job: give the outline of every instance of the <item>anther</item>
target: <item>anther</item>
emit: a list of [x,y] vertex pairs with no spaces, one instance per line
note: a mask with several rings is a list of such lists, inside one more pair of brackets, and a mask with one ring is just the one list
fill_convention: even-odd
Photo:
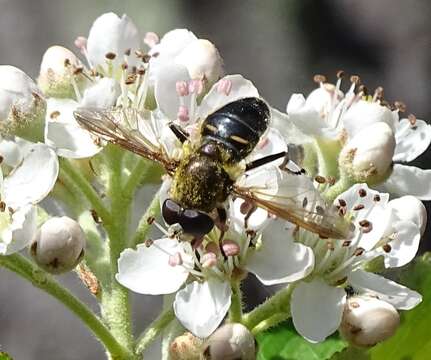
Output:
[[375,194],[373,199],[375,202],[379,202],[381,199],[379,194]]
[[356,84],[354,85],[359,85],[360,83],[360,77],[356,75],[352,75],[350,78],[351,83]]
[[137,70],[137,74],[142,76],[143,75],[145,74],[146,70],[145,68],[141,67],[140,66]]
[[169,256],[169,260],[168,261],[169,265],[174,267],[175,266],[182,265],[183,262],[182,259],[181,255],[178,251],[176,254]]
[[364,252],[365,250],[362,248],[357,248],[354,253],[355,256],[361,256]]
[[227,240],[224,240],[221,247],[223,252],[226,256],[235,256],[239,254],[240,252],[240,246],[234,241],[229,239],[225,239]]
[[102,222],[102,220],[98,215],[96,211],[97,210],[92,209],[91,208],[90,213],[93,219],[96,224],[101,224]]
[[367,96],[368,94],[368,90],[366,86],[364,85],[360,85],[358,89],[360,93],[361,92],[364,96]]
[[189,112],[186,106],[180,105],[178,110],[177,117],[179,121],[185,122],[189,121]]
[[369,233],[373,228],[373,226],[371,222],[367,220],[361,220],[359,223],[360,226],[363,233]]
[[336,178],[332,176],[328,176],[326,179],[328,184],[332,186],[333,185],[335,184],[336,180]]
[[345,240],[342,245],[343,247],[347,247],[350,246],[351,242],[351,240]]
[[320,74],[316,74],[315,76],[314,74],[313,81],[316,83],[321,84],[319,83],[324,83],[326,82],[326,78],[325,76]]
[[389,253],[390,252],[392,248],[391,245],[387,244],[386,244],[382,246],[382,249],[387,253]]
[[354,206],[353,210],[358,211],[364,209],[365,206],[363,204],[359,204],[355,206]]
[[384,95],[384,91],[383,87],[380,86],[376,88],[374,94],[373,99],[374,101],[378,100],[382,100]]
[[339,216],[343,217],[343,215],[344,217],[347,211],[345,207],[340,207],[338,211]]
[[127,70],[128,66],[129,65],[125,62],[124,61],[121,65],[122,70]]
[[54,111],[50,114],[50,118],[54,120],[55,119],[59,117],[60,116],[60,112],[58,111]]
[[315,209],[317,214],[320,215],[324,215],[325,211],[322,206],[318,205],[317,205]]
[[322,184],[324,184],[326,181],[325,177],[318,175],[316,175],[314,179],[317,183]]
[[189,92],[187,83],[184,81],[179,81],[177,82],[176,83],[176,91],[179,96],[185,96],[189,95]]
[[368,194],[367,193],[365,189],[361,188],[358,192],[359,196],[363,198],[364,197]]
[[114,60],[116,58],[116,54],[112,52],[109,52],[105,54],[105,57],[109,60]]
[[400,101],[395,101],[394,104],[395,108],[399,111],[401,112],[405,112],[406,111],[406,107],[405,103],[404,103]]
[[202,80],[192,80],[189,82],[188,89],[189,93],[196,93],[194,94],[199,95],[203,92],[204,88],[204,85]]
[[147,218],[147,224],[151,225],[152,224],[154,223],[155,219],[155,218],[151,216]]
[[[145,63],[148,63],[150,61],[151,57],[150,55],[146,54],[145,53],[142,57],[142,61]],[[154,54],[153,56],[155,56]]]
[[4,161],[4,157],[0,155],[0,164]]
[[409,121],[411,126],[413,127],[417,126],[416,125],[417,120],[415,115],[411,114],[409,114],[408,117],[408,121]]
[[307,204],[308,204],[308,200],[307,197],[305,197],[303,198],[302,207],[305,208],[306,208]]
[[340,198],[339,200],[338,198],[338,201],[341,207],[345,207],[347,204],[345,200]]
[[126,49],[124,53],[126,56],[130,56],[131,52],[131,51],[130,47],[129,49]]
[[87,38],[83,37],[84,36],[79,36],[75,39],[74,44],[81,52],[82,53],[86,50],[87,44]]
[[241,214],[246,215],[256,206],[250,201],[244,201],[240,206],[240,210]]
[[82,73],[83,73],[84,68],[81,66],[77,67],[74,67],[73,71],[73,75],[78,75]]
[[147,32],[144,37],[143,42],[148,46],[151,48],[155,46],[158,42],[159,44],[159,36],[154,32]]
[[148,248],[152,246],[154,242],[152,239],[147,239],[146,241],[145,239],[144,245]]
[[65,67],[69,67],[71,64],[70,59],[66,58],[64,61],[64,65]]
[[342,70],[338,70],[336,74],[337,78],[340,79],[344,77],[345,76],[345,72]]
[[4,201],[0,201],[0,212],[4,212],[6,209],[6,203]]
[[230,80],[222,79],[218,82],[217,87],[217,91],[221,94],[225,94],[227,97],[230,93],[232,88],[232,83]]

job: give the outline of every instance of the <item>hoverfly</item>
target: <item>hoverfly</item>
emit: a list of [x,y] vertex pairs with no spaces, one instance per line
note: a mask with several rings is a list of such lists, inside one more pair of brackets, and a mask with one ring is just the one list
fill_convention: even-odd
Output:
[[[182,144],[183,156],[180,161],[171,158],[159,143],[155,134],[150,136],[151,130],[156,124],[143,113],[132,109],[107,110],[95,109],[78,109],[74,114],[79,124],[92,133],[137,154],[161,164],[172,178],[169,198],[165,200],[162,206],[162,215],[167,224],[180,224],[184,232],[200,239],[213,229],[215,217],[226,222],[226,211],[223,205],[230,195],[244,200],[296,225],[318,234],[325,238],[347,238],[349,231],[349,224],[342,218],[320,204],[310,210],[306,193],[315,189],[305,189],[301,196],[280,196],[268,193],[263,185],[243,186],[238,180],[241,175],[281,158],[287,159],[287,151],[269,155],[248,163],[239,172],[240,164],[254,149],[268,128],[270,117],[270,110],[266,103],[259,98],[249,97],[230,102],[200,121],[200,132],[198,140],[192,141],[183,128],[172,122],[168,126]],[[287,180],[306,176],[298,172],[293,174],[286,174]],[[284,167],[284,171],[294,173]],[[296,181],[289,185],[295,187]]]

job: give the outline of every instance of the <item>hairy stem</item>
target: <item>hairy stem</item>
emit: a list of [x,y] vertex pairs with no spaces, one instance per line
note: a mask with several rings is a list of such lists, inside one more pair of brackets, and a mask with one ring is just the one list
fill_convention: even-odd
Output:
[[174,318],[174,312],[171,306],[170,308],[162,312],[149,326],[139,338],[136,343],[135,352],[138,355],[143,353],[149,344],[153,342],[171,322]]
[[290,318],[290,314],[291,313],[288,312],[284,313],[277,313],[266,319],[262,321],[251,330],[251,331],[253,335],[257,335],[259,333],[277,325],[286,320]]
[[16,273],[30,282],[35,286],[45,291],[62,303],[87,325],[96,337],[105,347],[113,359],[124,360],[130,359],[132,355],[111,333],[102,322],[89,308],[66,289],[53,279],[53,277],[42,270],[25,257],[19,254],[14,254],[7,256],[0,256],[0,264],[6,268]]
[[291,285],[279,291],[274,295],[249,313],[244,315],[242,323],[251,331],[263,321],[271,318],[274,314],[281,313],[290,313],[290,298],[295,285]]

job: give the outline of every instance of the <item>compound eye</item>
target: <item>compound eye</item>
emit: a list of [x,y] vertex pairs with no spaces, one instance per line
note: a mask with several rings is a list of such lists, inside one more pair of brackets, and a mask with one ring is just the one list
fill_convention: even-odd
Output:
[[177,203],[170,199],[166,199],[163,204],[162,207],[162,215],[167,224],[171,225],[176,223],[180,223],[180,218],[182,210],[182,209]]
[[214,223],[211,217],[207,214],[203,212],[195,210],[187,209],[182,213],[179,222],[183,229],[185,233],[194,235],[198,237],[202,237],[211,231],[214,226]]

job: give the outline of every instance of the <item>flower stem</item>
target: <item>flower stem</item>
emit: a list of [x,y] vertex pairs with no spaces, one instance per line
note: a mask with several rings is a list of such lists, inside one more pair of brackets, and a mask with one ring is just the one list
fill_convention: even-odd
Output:
[[170,308],[162,312],[150,325],[139,338],[136,343],[135,353],[139,355],[143,353],[149,344],[151,344],[171,322],[174,318],[174,312],[171,306]]
[[332,203],[338,195],[339,195],[348,189],[354,184],[350,179],[348,176],[343,176],[343,174],[337,182],[322,193],[323,198],[329,203]]
[[113,359],[123,360],[127,360],[131,358],[132,354],[118,342],[98,317],[84,304],[66,289],[57,282],[48,274],[39,268],[29,260],[20,254],[14,254],[7,256],[0,256],[0,264],[29,281],[35,286],[43,290],[61,302],[83,321],[103,345],[110,354]]
[[229,318],[230,322],[239,322],[239,324],[242,320],[243,313],[242,308],[242,293],[240,287],[240,281],[232,281],[231,285],[232,291],[231,302],[231,306],[229,312]]
[[277,325],[282,322],[290,318],[290,312],[285,312],[287,313],[277,313],[266,319],[262,321],[251,330],[252,334],[255,335],[272,327]]
[[242,323],[250,330],[254,329],[257,326],[263,321],[271,318],[274,314],[281,313],[289,314],[290,310],[290,298],[295,285],[291,285],[279,291],[274,295],[249,313],[244,315]]
[[144,214],[141,218],[135,233],[132,239],[131,246],[135,247],[139,244],[143,243],[146,239],[149,232],[151,228],[151,223],[147,220],[153,217],[157,217],[160,213],[161,209],[160,208],[160,189],[155,195],[152,201]]
[[338,178],[338,158],[341,147],[339,140],[329,140],[321,138],[315,139],[315,147],[318,159],[318,164],[319,168],[318,175],[326,177],[331,177]]

